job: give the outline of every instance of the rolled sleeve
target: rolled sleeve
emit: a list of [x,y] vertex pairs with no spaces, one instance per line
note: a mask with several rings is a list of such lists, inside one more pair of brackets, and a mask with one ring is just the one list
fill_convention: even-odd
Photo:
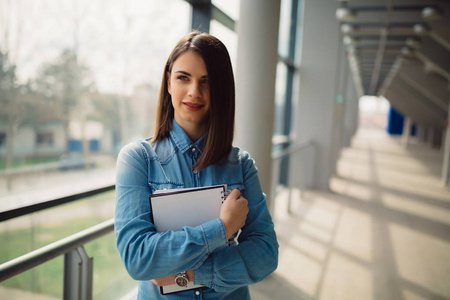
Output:
[[241,287],[250,285],[260,281],[266,277],[277,268],[278,258],[278,245],[272,220],[266,204],[266,197],[261,188],[254,162],[248,154],[242,156],[242,163],[245,189],[241,193],[248,201],[249,212],[247,216],[246,223],[239,238],[239,245],[219,248],[210,255],[197,270],[194,270],[194,281],[207,286],[220,293],[229,292]]
[[222,221],[219,217],[215,219],[207,222],[201,225],[205,238],[209,253],[212,253],[216,248],[220,247],[225,246],[227,242],[225,229]]

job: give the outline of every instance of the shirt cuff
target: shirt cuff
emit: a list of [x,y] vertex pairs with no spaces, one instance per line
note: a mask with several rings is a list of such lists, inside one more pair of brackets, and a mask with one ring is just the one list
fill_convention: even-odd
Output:
[[215,219],[207,222],[201,225],[206,241],[208,249],[208,254],[212,253],[216,248],[223,246],[227,244],[226,234],[224,226],[220,217]]
[[193,269],[194,275],[194,284],[201,284],[211,288],[212,287],[213,277],[213,254],[210,254],[208,257],[198,269]]

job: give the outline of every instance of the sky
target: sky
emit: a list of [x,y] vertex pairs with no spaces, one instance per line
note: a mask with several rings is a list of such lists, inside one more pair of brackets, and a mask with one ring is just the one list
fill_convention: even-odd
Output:
[[[152,0],[0,0],[0,49],[9,51],[10,56],[16,64],[19,77],[22,82],[35,77],[39,69],[46,63],[54,61],[64,49],[75,49],[81,62],[87,65],[92,69],[98,90],[103,93],[132,94],[134,87],[143,84],[150,84],[159,89],[164,63],[177,41],[189,31],[190,25],[191,6],[184,0],[166,0],[162,1]],[[217,22],[212,21],[210,32],[223,41],[229,50],[234,65],[236,60],[237,38],[235,34]],[[213,4],[236,20],[239,15],[239,0],[212,0]]]
[[64,49],[75,49],[81,62],[89,66],[93,71],[98,90],[105,93],[131,94],[134,86],[146,83],[159,86],[163,67],[168,55],[178,40],[189,31],[191,5],[182,0],[149,1],[143,0],[0,0],[0,46],[3,50],[8,49],[11,57],[17,65],[19,78],[24,81],[35,76],[43,64],[54,61]]

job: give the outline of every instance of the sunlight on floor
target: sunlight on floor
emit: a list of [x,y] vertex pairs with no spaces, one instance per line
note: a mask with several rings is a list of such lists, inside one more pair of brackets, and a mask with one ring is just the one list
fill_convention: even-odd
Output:
[[[388,208],[396,210],[400,212],[407,213],[418,217],[425,218],[431,221],[439,222],[450,225],[450,210],[443,209],[442,202],[440,206],[438,201],[431,202],[431,200],[421,199],[412,199],[405,196],[401,196],[396,194],[384,192],[382,198],[383,204]],[[450,208],[450,205],[446,205],[447,208]]]
[[372,254],[372,236],[371,238],[372,229],[370,215],[348,207],[345,207],[339,222],[337,226],[336,235],[334,239],[334,245],[339,251],[366,263],[370,263],[373,259]]
[[[390,224],[389,229],[393,245],[393,249],[399,275],[402,279],[419,288],[431,291],[443,291],[439,295],[443,297],[450,295],[450,264],[450,243],[442,240],[440,237],[435,237],[401,225],[395,224]],[[439,261],[435,260],[439,257]]]
[[[273,275],[261,283],[251,287],[253,299],[273,299],[340,300],[355,299],[370,300],[387,299],[398,300],[433,299],[441,300],[450,298],[450,191],[446,190],[440,182],[441,153],[425,145],[415,144],[406,149],[401,144],[400,138],[387,136],[384,132],[365,130],[356,136],[351,147],[343,151],[337,167],[337,175],[330,180],[330,191],[316,190],[305,190],[301,193],[295,188],[290,194],[287,188],[276,195],[274,221],[280,245],[279,266]],[[287,212],[289,194],[291,197],[291,214]]]
[[297,250],[296,248],[289,245],[280,253],[284,258],[282,262],[280,263],[276,272],[287,282],[293,286],[301,290],[308,295],[313,296],[318,287],[320,280],[322,271],[322,263]]
[[371,299],[373,294],[372,284],[373,280],[371,272],[367,267],[356,262],[353,259],[334,252],[331,256],[326,269],[322,287],[322,291],[319,299],[327,300],[330,299]]

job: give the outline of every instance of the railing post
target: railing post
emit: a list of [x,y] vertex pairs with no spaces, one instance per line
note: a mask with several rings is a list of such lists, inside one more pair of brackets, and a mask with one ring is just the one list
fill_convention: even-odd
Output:
[[88,257],[87,253],[85,251],[83,246],[81,246],[65,254],[64,263],[64,300],[91,300],[92,298],[93,261],[93,259]]

